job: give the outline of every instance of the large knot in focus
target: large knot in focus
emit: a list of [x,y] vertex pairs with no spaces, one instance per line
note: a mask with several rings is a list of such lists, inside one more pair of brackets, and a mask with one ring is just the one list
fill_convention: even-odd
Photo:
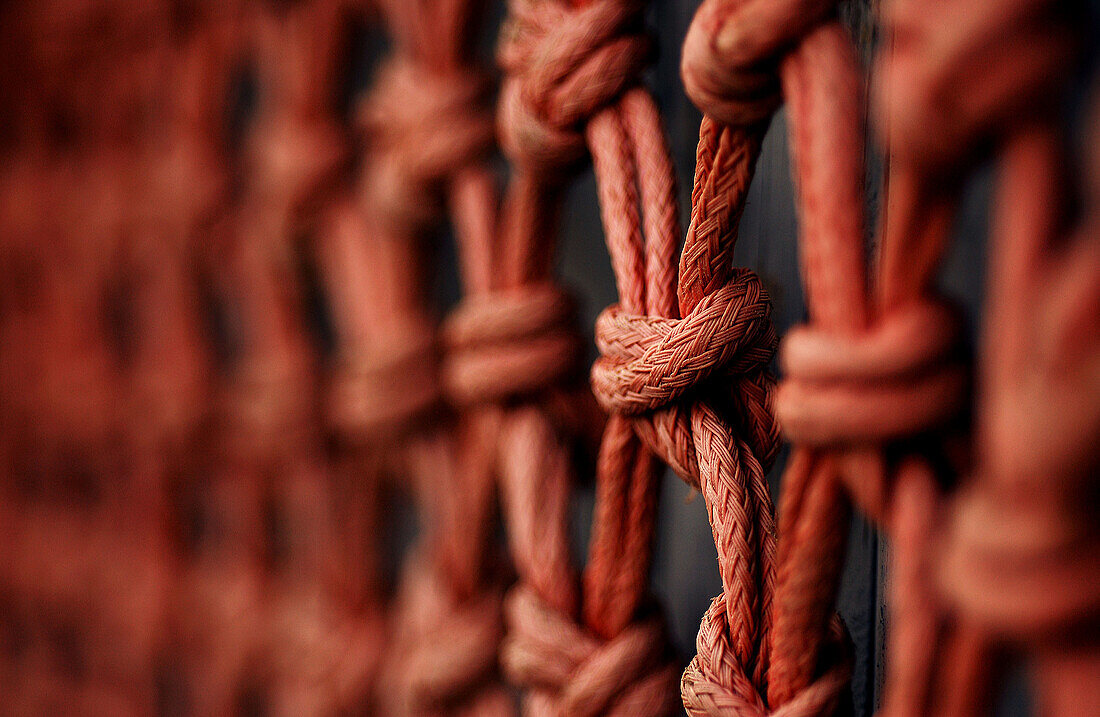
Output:
[[505,717],[514,714],[512,700],[497,683],[498,651],[503,634],[501,610],[502,588],[496,587],[463,599],[454,595],[447,583],[421,555],[414,555],[404,573],[397,604],[402,606],[396,633],[381,676],[380,700],[383,714],[401,716],[449,713],[464,706],[463,713]]
[[367,97],[360,114],[370,148],[365,180],[366,203],[375,219],[402,232],[421,230],[437,221],[443,213],[443,183],[462,169],[470,166],[493,149],[495,132],[492,113],[487,107],[491,86],[481,74],[454,69],[443,72],[433,71],[413,61],[398,56],[380,70],[375,90]]
[[842,622],[837,617],[830,623],[827,641],[821,653],[818,675],[814,681],[784,704],[772,707],[766,704],[763,686],[754,681],[752,667],[739,664],[728,641],[730,617],[726,610],[727,602],[720,597],[712,600],[710,607],[703,617],[697,639],[697,654],[682,675],[681,691],[685,710],[694,717],[816,717],[835,714],[844,699],[850,681],[854,655],[850,639]]
[[681,63],[681,72],[687,94],[705,114],[723,123],[735,126],[746,126],[768,118],[782,102],[778,77],[778,63],[782,55],[835,10],[837,0],[803,0],[776,2],[769,0],[707,0],[697,10],[685,39]]
[[624,91],[638,82],[640,74],[653,55],[653,43],[643,30],[643,3],[638,0],[594,0],[578,8],[559,0],[509,0],[509,17],[502,30],[498,59],[506,75],[501,88],[499,125],[500,141],[505,154],[516,165],[537,173],[556,174],[574,165],[585,156],[584,122],[599,110],[612,104]]
[[[758,277],[749,270],[738,270],[729,283],[704,297],[688,316],[681,319],[628,315],[614,304],[596,319],[596,340],[601,356],[592,367],[591,384],[598,402],[605,410],[637,418],[635,424],[643,441],[692,485],[699,486],[699,469],[690,437],[690,427],[685,427],[676,405],[687,401],[705,385],[715,390],[704,397],[725,404],[746,403],[735,407],[749,422],[767,414],[768,392],[751,390],[770,363],[777,341],[770,319],[770,300]],[[755,427],[746,431],[746,439],[755,450],[764,450]],[[721,387],[721,380],[732,385]]]
[[451,400],[460,405],[481,402],[498,402],[511,397],[531,394],[560,385],[561,381],[577,371],[582,351],[581,340],[576,328],[574,303],[570,297],[551,284],[540,284],[468,298],[449,316],[441,331],[448,351],[442,370],[445,391]]
[[527,688],[526,714],[580,717],[599,715],[641,717],[654,717],[673,713],[680,703],[676,681],[677,670],[668,657],[665,631],[659,616],[652,616],[629,626],[615,638],[604,642],[578,625],[571,619],[549,608],[529,589],[518,586],[509,595],[504,606],[508,633],[501,649],[502,667],[513,683]]
[[345,353],[340,359],[328,397],[329,404],[327,414],[342,438],[350,444],[398,434],[439,402],[439,387],[436,375],[437,361],[432,333],[427,325],[415,324],[404,332],[374,341],[372,345]]
[[974,5],[941,0],[931,2],[884,2],[883,22],[890,39],[875,65],[883,69],[875,74],[883,143],[895,157],[931,172],[947,170],[1005,130],[1058,106],[1080,63],[1088,21],[1083,17],[1086,4],[1056,0],[1027,0],[1005,4]]

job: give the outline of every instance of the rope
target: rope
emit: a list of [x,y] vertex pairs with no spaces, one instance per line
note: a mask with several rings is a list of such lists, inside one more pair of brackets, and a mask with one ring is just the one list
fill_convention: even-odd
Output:
[[[1100,713],[1100,588],[1094,478],[1100,465],[1100,256],[1096,153],[1076,157],[1064,109],[1086,50],[1084,4],[1043,0],[884,2],[870,103],[834,0],[703,0],[684,43],[683,81],[702,111],[689,227],[680,257],[674,174],[658,110],[639,79],[655,53],[639,0],[510,0],[497,56],[504,75],[494,125],[491,78],[475,60],[480,4],[471,0],[377,0],[394,44],[358,114],[365,156],[360,168],[335,106],[353,9],[345,0],[267,1],[243,9],[235,3],[14,4],[0,9],[2,84],[0,200],[0,405],[0,515],[7,557],[0,569],[0,690],[15,713],[148,713],[184,706],[198,713],[511,714],[515,705],[502,677],[522,693],[524,712],[541,715],[660,715],[676,710],[676,673],[663,619],[648,586],[662,463],[704,495],[723,587],[704,615],[680,695],[690,715],[825,715],[844,710],[854,656],[835,607],[852,506],[890,539],[884,715],[975,715],[989,710],[1002,656],[1025,659],[1042,714]],[[762,279],[732,263],[740,218],[770,118],[786,104],[809,318],[782,340],[779,383],[769,368],[778,344]],[[582,351],[574,301],[554,277],[553,252],[564,193],[591,158],[619,300],[598,317],[590,397],[576,386]],[[996,185],[978,362],[967,361],[962,319],[935,288],[964,187],[991,164]],[[256,57],[260,92],[237,189],[223,127],[240,49]],[[424,526],[389,596],[378,541],[394,483],[412,494]],[[296,264],[314,250],[335,319],[338,353],[321,383]],[[583,575],[571,560],[569,518],[581,442],[599,432],[592,539]],[[457,240],[464,297],[438,327],[426,302],[430,241],[448,223]],[[886,159],[885,203],[867,269],[863,118],[869,116]],[[202,281],[211,278],[239,333],[224,377],[204,326]],[[780,449],[780,428],[793,445],[776,520],[765,476]],[[511,588],[493,539],[499,507],[518,580]],[[501,201],[490,158],[496,134],[513,171]]]
[[[1008,115],[1030,96],[1028,90],[991,111],[984,93],[947,133],[928,131],[943,109],[886,113],[887,146],[891,152],[890,195],[880,253],[880,273],[869,298],[865,294],[860,103],[853,53],[826,2],[809,5],[713,4],[700,10],[684,49],[685,84],[707,114],[741,127],[765,119],[783,97],[787,102],[802,224],[802,261],[812,324],[793,331],[785,342],[782,363],[787,376],[775,399],[776,415],[797,447],[784,477],[767,695],[752,708],[812,715],[832,711],[834,704],[807,702],[833,658],[824,643],[835,598],[847,529],[845,491],[893,537],[891,662],[883,711],[889,714],[971,713],[985,700],[986,641],[972,625],[950,625],[934,590],[929,589],[939,487],[928,457],[937,455],[934,438],[964,407],[965,371],[959,364],[957,321],[929,295],[933,272],[946,241],[950,208],[932,188],[932,171],[960,161],[959,147],[972,147],[982,124]],[[932,101],[955,94],[956,86],[920,75],[931,57],[963,57],[963,51],[934,53],[917,28],[928,32],[926,9],[914,10],[895,29],[886,60],[916,70],[917,81],[887,65],[882,93],[887,102]],[[925,440],[886,454],[875,449],[915,436]],[[719,708],[711,689],[699,711]],[[943,34],[947,43],[959,41],[955,25]],[[936,144],[945,138],[961,138],[955,147]],[[778,78],[759,71],[774,63]],[[993,36],[976,31],[967,38]]]
[[[1090,637],[1098,607],[1095,566],[1085,557],[1095,552],[1096,537],[1089,512],[1085,475],[1096,470],[1095,384],[1082,357],[1095,350],[1094,333],[1083,318],[1095,310],[1099,261],[1090,234],[1094,222],[1093,157],[1085,165],[1085,211],[1078,219],[1071,214],[1064,122],[1055,112],[1080,63],[1085,10],[1075,3],[1015,2],[987,12],[973,12],[944,2],[941,16],[951,30],[926,21],[925,8],[897,1],[887,17],[904,44],[887,67],[888,77],[899,76],[933,50],[944,60],[905,80],[908,92],[891,93],[883,108],[892,120],[890,135],[898,154],[927,178],[948,165],[961,180],[989,155],[999,170],[991,224],[988,294],[977,379],[975,465],[951,506],[938,574],[951,603],[998,642],[1014,643],[1033,659],[1037,706],[1042,714],[1088,714],[1096,710],[1097,643]],[[960,99],[941,135],[920,124],[937,106],[949,86]]]
[[[501,661],[510,679],[524,688],[527,714],[668,714],[675,704],[674,677],[662,622],[646,599],[659,463],[641,447],[626,421],[614,416],[607,424],[597,461],[596,503],[589,559],[580,591],[569,551],[568,513],[574,477],[557,410],[580,353],[569,302],[550,280],[553,235],[565,185],[591,151],[609,243],[632,239],[641,229],[634,183],[637,179],[647,207],[646,227],[670,248],[677,232],[671,166],[652,99],[637,84],[653,48],[641,25],[642,3],[601,0],[571,7],[553,0],[511,1],[497,54],[505,73],[499,104],[500,143],[515,169],[504,205],[499,249],[469,268],[470,284],[481,291],[452,321],[452,334],[462,334],[463,319],[473,306],[497,305],[496,312],[481,310],[478,348],[496,357],[477,390],[479,399],[506,403],[502,412],[490,414],[499,424],[499,470],[510,545],[520,579],[506,603],[507,634]],[[511,378],[522,361],[526,366],[521,378]]]
[[[778,429],[769,411],[775,382],[766,369],[776,342],[765,307],[747,303],[757,313],[755,332],[741,330],[750,360],[733,361],[734,385],[713,390],[723,402],[713,407],[697,399],[691,408],[691,430],[698,459],[698,473],[718,551],[724,593],[713,601],[700,628],[696,655],[681,681],[684,704],[690,714],[828,714],[836,707],[850,672],[850,649],[841,626],[824,620],[801,646],[814,662],[805,679],[792,679],[783,642],[784,624],[775,599],[784,577],[777,564],[773,511],[764,476],[778,449]],[[736,230],[768,117],[779,105],[781,93],[802,67],[801,53],[813,37],[828,36],[832,29],[820,30],[830,10],[828,3],[793,5],[708,2],[700,6],[685,41],[682,72],[689,94],[705,113],[698,150],[691,222],[681,264],[679,288],[680,307],[686,322],[729,288],[754,277],[746,271],[731,269]],[[844,94],[849,85],[827,39],[812,64],[814,73],[830,73],[836,95],[826,113],[851,111]],[[780,78],[758,70],[785,48],[792,48],[780,66]],[[860,155],[841,141],[831,154],[842,162]],[[814,114],[819,127],[828,128],[835,117]],[[829,189],[841,203],[846,187],[841,183]],[[821,665],[817,670],[816,652],[824,643]],[[793,466],[805,465],[805,458],[794,457]],[[766,294],[753,303],[766,303]]]
[[[185,445],[191,422],[188,409],[151,415],[147,433],[132,425],[146,385],[134,382],[153,372],[140,345],[130,356],[108,330],[107,318],[119,297],[121,264],[140,255],[145,205],[126,201],[151,199],[139,181],[146,157],[132,149],[150,150],[158,136],[146,115],[153,103],[148,79],[162,46],[128,36],[131,30],[148,31],[166,18],[156,15],[110,19],[101,29],[100,42],[88,59],[89,70],[116,92],[111,108],[73,101],[89,89],[80,75],[33,78],[40,69],[28,65],[31,100],[24,119],[38,126],[6,148],[4,205],[0,213],[5,267],[22,267],[14,282],[6,278],[2,297],[5,431],[22,426],[4,439],[4,516],[7,561],[0,576],[5,603],[4,632],[20,636],[17,650],[9,641],[3,656],[5,702],[16,712],[80,709],[94,711],[153,709],[156,689],[151,674],[165,647],[166,610],[175,569],[164,501],[167,487],[161,466],[152,466],[170,444]],[[25,46],[22,51],[60,68],[80,60],[80,39],[47,52]],[[68,135],[43,130],[54,110],[72,101],[78,130]],[[172,268],[173,255],[126,267],[138,274]],[[79,35],[88,28],[77,19],[59,35]],[[117,525],[126,516],[132,531],[119,533]]]
[[373,383],[386,392],[363,395],[363,405],[391,412],[386,419],[394,432],[405,431],[404,474],[410,477],[424,526],[420,540],[404,566],[398,592],[394,648],[382,673],[380,701],[387,714],[461,713],[499,715],[512,713],[511,700],[498,683],[497,655],[502,634],[503,575],[489,547],[492,524],[492,482],[462,429],[441,423],[413,430],[455,379],[455,365],[438,362],[440,336],[429,323],[424,304],[425,241],[448,218],[460,243],[487,244],[493,241],[497,195],[486,160],[493,144],[494,126],[487,106],[491,85],[471,57],[476,22],[475,3],[459,0],[450,2],[383,2],[379,6],[393,39],[393,52],[383,63],[359,114],[368,139],[368,155],[361,182],[363,213],[372,228],[361,252],[374,260],[373,269],[385,282],[372,318],[376,353]]
[[[771,628],[757,657],[745,636],[740,636],[740,662],[755,658],[765,666],[751,686],[738,676],[685,674],[685,704],[704,715],[740,701],[743,713],[826,714],[834,711],[850,670],[832,612],[848,530],[842,480],[871,517],[905,532],[908,539],[895,541],[898,574],[907,574],[909,612],[925,610],[920,578],[928,571],[919,557],[930,541],[928,490],[934,491],[930,471],[918,461],[902,472],[915,483],[891,497],[883,457],[868,446],[924,432],[948,421],[961,409],[965,372],[957,368],[952,315],[937,304],[921,298],[942,242],[930,242],[918,232],[924,227],[904,227],[901,239],[889,235],[883,242],[884,279],[874,288],[883,298],[880,305],[865,296],[861,105],[854,53],[835,19],[832,3],[714,3],[702,6],[685,41],[684,80],[690,94],[706,114],[700,145],[700,167],[709,159],[708,134],[720,133],[740,145],[741,161],[750,173],[764,122],[786,100],[802,227],[801,248],[811,325],[793,330],[785,340],[782,362],[786,377],[775,397],[775,412],[787,435],[798,444],[784,476],[772,603],[760,619]],[[904,691],[921,682],[923,664],[900,679],[892,671],[886,712],[899,706],[920,713],[920,695]],[[895,649],[919,651],[932,643],[906,623],[911,616],[896,611]],[[899,248],[910,272],[905,284],[888,270],[898,265]],[[705,625],[695,666],[706,665],[703,637],[724,634]],[[740,621],[747,606],[727,605],[728,619]],[[829,449],[850,444],[859,449],[837,453]],[[752,561],[752,553],[739,552],[742,562]],[[774,75],[760,68],[776,66]]]
[[[256,56],[261,98],[255,122],[247,136],[245,159],[249,173],[236,218],[226,231],[217,271],[243,330],[225,393],[226,464],[216,479],[214,511],[225,510],[229,537],[223,564],[207,567],[211,575],[196,577],[195,599],[208,601],[204,608],[223,621],[220,634],[205,645],[215,653],[199,663],[199,698],[216,712],[240,709],[242,700],[256,700],[277,713],[326,712],[358,707],[364,700],[381,645],[378,615],[364,614],[362,605],[343,601],[343,583],[331,548],[344,526],[335,526],[332,508],[334,481],[324,453],[316,407],[316,361],[300,310],[304,289],[297,277],[297,238],[316,229],[346,160],[346,141],[333,113],[347,16],[341,2],[320,1],[290,6],[264,4],[249,8],[247,37]],[[277,520],[280,542],[271,541],[270,523]],[[218,583],[233,585],[235,590],[217,590]]]

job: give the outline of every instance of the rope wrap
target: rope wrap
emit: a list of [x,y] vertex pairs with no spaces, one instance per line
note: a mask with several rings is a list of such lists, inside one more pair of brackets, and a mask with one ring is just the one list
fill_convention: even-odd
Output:
[[575,373],[581,353],[581,340],[575,325],[575,304],[569,296],[551,284],[531,284],[515,290],[502,290],[466,298],[449,316],[442,329],[443,339],[448,347],[447,360],[442,370],[448,396],[461,405],[479,402],[500,402],[509,398],[537,393],[552,388]]
[[576,9],[559,2],[543,0],[510,0],[508,19],[502,31],[497,58],[505,73],[499,104],[499,139],[506,156],[517,166],[527,170],[560,174],[577,164],[586,154],[584,123],[601,109],[613,104],[638,78],[652,57],[652,40],[644,32],[640,16],[645,4],[637,0],[596,0]]
[[528,689],[525,705],[527,715],[573,715],[591,717],[598,715],[636,715],[647,717],[668,714],[676,705],[675,692],[676,668],[665,659],[666,638],[662,621],[655,617],[638,621],[610,640],[601,640],[543,603],[531,589],[520,587],[510,593],[505,605],[508,636],[500,649],[502,666],[511,681]]

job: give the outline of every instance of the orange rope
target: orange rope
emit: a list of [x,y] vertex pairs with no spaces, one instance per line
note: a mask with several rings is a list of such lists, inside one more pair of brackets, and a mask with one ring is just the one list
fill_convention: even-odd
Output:
[[[659,463],[639,444],[626,420],[613,417],[607,425],[597,462],[596,503],[589,560],[580,592],[569,556],[568,509],[573,476],[568,457],[554,427],[552,402],[541,409],[513,408],[503,418],[501,476],[509,536],[521,583],[508,598],[508,633],[501,659],[512,680],[527,688],[525,708],[531,714],[668,714],[675,704],[674,671],[668,660],[664,629],[647,596]],[[501,294],[508,292],[519,309],[533,303],[547,322],[524,321],[527,346],[559,344],[558,357],[577,356],[576,339],[559,327],[569,313],[557,290],[548,285],[551,242],[565,181],[591,151],[609,245],[641,242],[640,201],[645,203],[645,229],[654,234],[651,251],[672,254],[677,233],[671,165],[655,107],[637,78],[650,56],[651,45],[640,24],[643,3],[600,0],[570,7],[555,0],[520,0],[511,3],[498,54],[506,75],[500,102],[501,143],[516,169],[505,205],[498,272]],[[540,387],[566,374],[569,365],[552,363],[549,351],[537,362]],[[613,264],[621,277],[620,257],[613,251]],[[645,292],[625,283],[622,291]]]
[[497,655],[502,632],[503,575],[489,546],[493,523],[492,478],[478,462],[477,450],[442,417],[429,416],[447,382],[447,366],[437,363],[437,339],[425,306],[427,239],[448,218],[462,246],[491,246],[495,239],[496,189],[486,160],[493,143],[493,121],[488,109],[489,83],[471,58],[478,4],[467,0],[394,2],[379,3],[393,40],[393,52],[383,63],[360,113],[367,133],[367,155],[361,183],[363,207],[369,233],[358,250],[382,283],[370,309],[368,335],[374,346],[367,396],[356,396],[364,409],[377,412],[375,435],[387,434],[399,464],[399,474],[410,479],[421,517],[422,533],[404,567],[398,592],[394,644],[379,682],[379,702],[386,715],[455,713],[496,715],[512,713],[511,701],[497,681]]

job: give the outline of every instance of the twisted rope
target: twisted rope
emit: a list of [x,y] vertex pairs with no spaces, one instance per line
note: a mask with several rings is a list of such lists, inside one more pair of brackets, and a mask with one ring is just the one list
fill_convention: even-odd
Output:
[[[35,85],[25,119],[40,126],[5,149],[4,200],[0,213],[5,267],[22,267],[15,282],[5,277],[2,306],[4,432],[24,424],[3,439],[5,561],[0,577],[6,605],[4,627],[21,642],[5,644],[2,671],[9,709],[23,713],[71,707],[89,711],[151,709],[156,700],[152,671],[163,653],[166,610],[174,567],[169,552],[163,474],[147,470],[145,459],[187,431],[187,417],[177,425],[169,414],[152,426],[156,450],[131,426],[137,397],[130,382],[139,367],[126,361],[106,322],[119,288],[118,265],[134,255],[132,237],[143,225],[142,207],[127,202],[130,197],[147,198],[136,185],[144,161],[131,148],[149,148],[154,138],[146,113],[150,108],[149,75],[162,48],[158,43],[133,39],[166,19],[162,16],[110,14],[93,49],[82,40],[88,18],[78,15],[57,31],[61,46],[21,48],[27,83]],[[90,89],[84,76],[34,77],[38,63],[63,68],[84,60],[100,82],[112,83],[113,105],[83,104],[79,97]],[[42,130],[52,111],[71,103],[80,128],[69,135]],[[120,533],[116,526],[127,516],[133,532]],[[39,22],[49,14],[37,10],[26,14]]]
[[[597,461],[597,493],[590,557],[580,591],[569,551],[569,500],[574,478],[559,412],[580,353],[570,305],[550,279],[552,241],[563,188],[591,151],[609,242],[631,240],[642,228],[635,179],[646,201],[645,227],[673,245],[677,231],[671,169],[655,108],[639,85],[639,74],[651,56],[651,43],[641,24],[642,3],[601,0],[570,7],[555,0],[511,1],[497,56],[505,71],[498,116],[502,147],[515,168],[504,205],[497,251],[468,252],[467,273],[472,296],[450,326],[459,335],[465,313],[492,300],[502,309],[495,316],[480,309],[476,343],[486,369],[476,393],[481,401],[506,402],[503,410],[485,411],[483,421],[498,424],[499,475],[509,539],[520,580],[506,603],[508,634],[502,650],[502,664],[510,679],[526,689],[525,711],[532,714],[667,714],[674,704],[674,674],[669,664],[664,629],[646,598],[656,496],[657,461],[642,448],[625,420],[612,418],[606,428]],[[513,371],[523,357],[524,372]]]
[[[696,446],[708,446],[706,429],[720,425],[738,451],[699,464],[723,577],[723,596],[711,605],[700,630],[697,655],[681,682],[685,706],[691,714],[715,714],[730,708],[738,714],[829,714],[836,708],[850,673],[851,652],[842,628],[825,619],[799,637],[797,654],[792,655],[783,608],[777,602],[780,589],[787,593],[784,553],[777,554],[771,502],[763,475],[778,450],[778,429],[769,409],[775,380],[765,371],[775,337],[770,327],[758,334],[771,340],[760,343],[756,367],[731,388],[733,408],[722,413],[693,408]],[[698,152],[691,227],[681,262],[680,309],[700,311],[703,299],[740,274],[731,269],[736,229],[767,120],[782,100],[798,92],[803,104],[791,113],[792,128],[798,133],[801,117],[809,117],[826,131],[856,109],[848,57],[828,20],[832,7],[828,2],[795,4],[707,2],[699,8],[685,41],[682,73],[690,96],[705,111]],[[842,212],[819,212],[815,220],[810,210],[841,205],[855,196],[843,180],[829,188],[825,197],[800,174],[802,197],[812,191],[821,204],[809,207],[803,220],[839,233],[851,227]],[[812,147],[800,170],[812,162],[827,161],[843,176],[844,164],[859,156],[851,136],[832,138],[827,153]],[[828,102],[811,93],[819,76],[831,89]],[[814,591],[798,589],[791,592],[809,598],[803,609],[812,614]],[[808,457],[796,455],[789,469],[809,469]],[[784,511],[780,535],[791,533],[790,508]],[[810,664],[793,675],[791,657]],[[837,548],[826,540],[815,545],[827,555]],[[814,138],[809,128],[795,142]],[[774,61],[779,75],[763,70]],[[815,100],[812,111],[804,104]]]
[[[227,455],[214,481],[213,515],[226,521],[226,554],[218,562],[218,546],[213,546],[209,575],[196,575],[191,596],[222,622],[217,637],[191,636],[216,654],[198,662],[198,699],[215,711],[239,709],[242,699],[255,699],[281,713],[337,711],[362,706],[381,644],[376,615],[364,614],[362,605],[344,601],[343,586],[331,549],[338,532],[331,509],[333,478],[323,452],[315,408],[315,358],[299,309],[304,292],[296,275],[297,236],[316,227],[346,157],[345,141],[333,115],[346,16],[341,2],[323,0],[286,7],[268,3],[248,7],[248,39],[257,58],[262,100],[247,140],[246,162],[249,177],[235,222],[227,228],[218,268],[223,288],[242,325],[241,348],[226,386],[225,425]],[[270,511],[280,527],[279,545],[270,540]],[[217,590],[218,583],[233,585],[233,590]]]
[[[776,397],[776,412],[789,436],[799,444],[784,478],[767,704],[771,710],[793,710],[822,668],[820,647],[835,597],[847,526],[842,487],[895,537],[894,622],[885,712],[892,714],[970,713],[981,703],[984,639],[970,626],[944,629],[945,615],[928,583],[939,490],[923,449],[894,463],[872,448],[947,426],[964,404],[965,374],[956,361],[954,320],[926,296],[945,238],[951,209],[930,192],[930,167],[959,164],[961,147],[972,147],[982,125],[1007,116],[1002,105],[991,111],[984,93],[946,134],[929,132],[929,125],[907,122],[920,112],[906,113],[900,124],[923,139],[899,134],[891,111],[885,126],[891,152],[890,195],[880,259],[881,274],[868,301],[864,274],[860,116],[857,77],[851,50],[831,15],[832,4],[713,4],[700,10],[685,48],[685,84],[708,114],[742,126],[766,118],[782,97],[787,101],[803,225],[802,254],[812,325],[793,331],[784,348],[783,364],[788,376]],[[908,16],[889,48],[909,69],[928,67],[928,57],[962,57],[962,52],[933,53],[916,28],[927,24],[923,9]],[[955,94],[937,79],[924,84],[896,73],[901,100],[938,101]],[[777,79],[759,69],[773,62],[779,69]],[[894,103],[895,84],[886,84],[883,95]],[[958,43],[958,24],[942,34]],[[960,138],[957,146],[938,144],[943,138]],[[819,705],[804,714],[817,714],[832,707]],[[1063,45],[1050,62],[1066,57]],[[993,95],[1007,87],[988,85]],[[888,82],[896,76],[887,64]],[[991,36],[977,31],[967,38]]]
[[[908,539],[895,541],[899,574],[908,575],[907,586],[919,591],[928,566],[911,563],[930,544],[928,490],[935,491],[929,470],[917,462],[901,473],[917,483],[891,496],[883,457],[867,446],[917,434],[943,424],[959,411],[965,376],[954,363],[949,314],[923,299],[942,243],[922,235],[923,226],[907,226],[883,240],[884,277],[875,287],[881,298],[878,308],[866,296],[863,248],[862,135],[858,76],[853,50],[833,16],[833,2],[799,3],[713,3],[701,9],[689,33],[684,56],[685,85],[706,113],[734,126],[749,127],[767,118],[784,99],[787,103],[802,225],[802,261],[812,325],[794,330],[784,343],[783,367],[787,376],[775,399],[776,414],[790,438],[799,444],[784,475],[771,633],[769,639],[768,710],[820,715],[835,710],[836,699],[809,704],[805,695],[817,692],[821,673],[837,658],[823,655],[846,542],[847,510],[841,480],[870,516],[905,533]],[[893,662],[886,709],[920,713],[928,663],[897,671]],[[908,598],[909,613],[896,611],[895,650],[920,652],[935,642],[911,623],[929,619],[922,598]],[[855,445],[858,450],[836,453],[821,449]],[[905,278],[898,276],[899,257],[905,257]],[[767,65],[779,68],[773,76],[759,69]]]

